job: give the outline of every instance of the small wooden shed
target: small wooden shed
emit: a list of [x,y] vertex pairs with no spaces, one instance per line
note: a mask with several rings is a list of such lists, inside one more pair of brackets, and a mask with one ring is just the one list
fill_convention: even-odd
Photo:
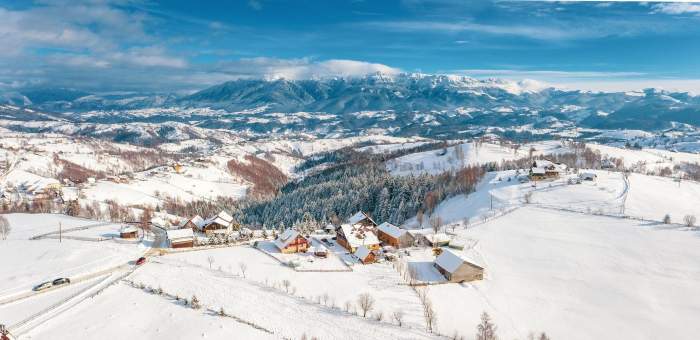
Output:
[[359,246],[355,252],[354,255],[358,258],[361,263],[366,264],[372,263],[376,261],[376,256],[374,252],[367,247],[365,246]]
[[192,229],[185,228],[181,229],[166,230],[167,238],[171,248],[186,248],[194,246],[194,235]]
[[434,264],[435,268],[450,282],[466,282],[478,280],[482,280],[484,268],[475,260],[468,257],[463,254],[458,254],[447,248],[442,248],[442,252],[437,258]]
[[120,228],[120,238],[125,239],[134,239],[138,237],[138,230],[135,226],[129,225],[125,225]]

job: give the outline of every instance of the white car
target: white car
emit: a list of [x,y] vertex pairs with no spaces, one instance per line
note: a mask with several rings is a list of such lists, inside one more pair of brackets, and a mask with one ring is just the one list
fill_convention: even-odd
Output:
[[46,282],[44,282],[38,285],[33,288],[34,291],[39,291],[47,289],[52,287],[53,286],[52,282],[48,281]]

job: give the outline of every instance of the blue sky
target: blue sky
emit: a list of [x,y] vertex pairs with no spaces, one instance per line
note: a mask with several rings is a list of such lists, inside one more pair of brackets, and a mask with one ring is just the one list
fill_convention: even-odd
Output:
[[412,72],[457,74],[515,79],[534,79],[571,88],[619,90],[653,87],[700,92],[700,3],[610,2],[557,2],[476,0],[288,1],[259,0],[223,1],[178,1],[80,0],[0,1],[0,85],[0,90],[33,86],[61,86],[96,91],[190,91],[235,78],[280,78],[299,79],[330,76],[351,76],[374,72]]

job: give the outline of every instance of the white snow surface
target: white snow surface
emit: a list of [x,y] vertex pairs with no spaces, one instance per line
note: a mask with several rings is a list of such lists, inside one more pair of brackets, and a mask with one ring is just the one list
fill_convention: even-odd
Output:
[[654,339],[670,337],[677,339],[695,339],[700,329],[694,319],[700,312],[700,296],[697,292],[697,283],[700,278],[697,259],[700,255],[700,232],[693,230],[625,219],[581,214],[531,207],[524,207],[502,217],[473,228],[458,230],[460,236],[478,240],[475,248],[485,261],[486,279],[472,283],[430,286],[427,291],[438,313],[440,330],[448,335],[457,330],[463,334],[472,334],[482,311],[488,312],[498,326],[498,337],[525,339],[530,332],[545,331],[552,339]]

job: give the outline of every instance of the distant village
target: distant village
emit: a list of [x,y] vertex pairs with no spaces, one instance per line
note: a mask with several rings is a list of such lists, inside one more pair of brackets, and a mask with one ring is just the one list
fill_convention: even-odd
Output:
[[[397,261],[402,254],[408,254],[411,250],[428,249],[434,256],[433,267],[444,276],[445,282],[465,282],[483,279],[484,267],[478,261],[468,258],[461,254],[461,248],[453,245],[454,249],[450,247],[451,236],[444,232],[434,232],[430,229],[406,230],[387,222],[378,224],[366,213],[359,211],[340,225],[329,224],[319,230],[309,230],[292,226],[280,232],[276,230],[252,230],[239,226],[227,212],[221,211],[216,215],[205,219],[197,215],[184,222],[176,229],[166,230],[168,246],[175,251],[184,251],[191,248],[216,246],[244,242],[249,242],[262,251],[270,254],[291,267],[300,266],[294,260],[284,261],[285,256],[294,255],[303,255],[313,261],[321,261],[336,256],[347,265],[359,264],[366,265],[388,261]],[[125,229],[124,232],[135,232],[135,229]],[[136,237],[132,235],[123,234],[123,237]]]

